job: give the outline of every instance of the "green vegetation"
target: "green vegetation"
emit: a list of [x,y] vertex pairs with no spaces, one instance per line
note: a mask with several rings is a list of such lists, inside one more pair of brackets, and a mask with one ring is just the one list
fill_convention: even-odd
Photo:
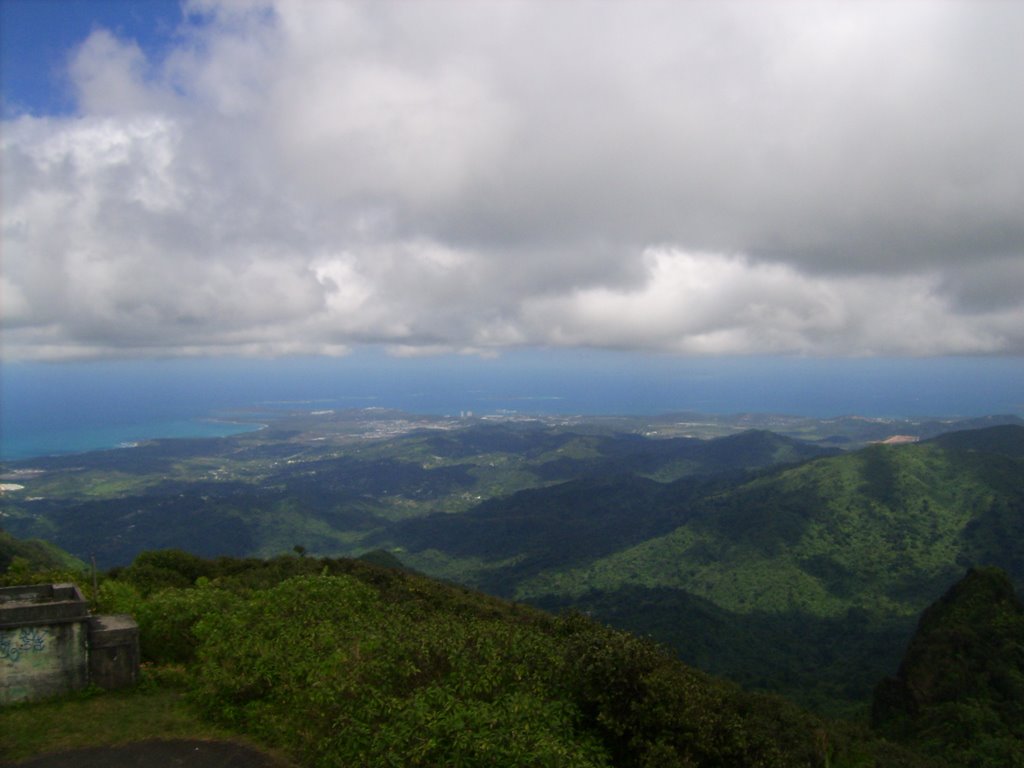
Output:
[[[76,743],[114,743],[151,734],[154,724],[166,728],[166,735],[242,735],[265,746],[282,750],[301,765],[626,766],[724,766],[833,767],[880,765],[911,768],[927,765],[915,753],[845,724],[826,721],[777,698],[750,693],[686,666],[651,642],[600,625],[576,613],[558,617],[403,571],[354,560],[288,556],[270,560],[200,559],[179,551],[142,554],[131,566],[107,575],[99,593],[104,610],[133,609],[139,621],[144,658],[159,665],[138,691],[85,698],[90,706],[67,702],[24,705],[0,712],[4,757],[12,758]],[[60,713],[88,724],[94,716],[118,721],[85,737],[76,725],[70,737],[31,734],[26,718]],[[182,684],[187,692],[184,703],[175,693]]]
[[1024,609],[1005,573],[996,569],[973,569],[923,614],[895,678],[888,678],[876,688],[872,716],[876,729],[891,736],[913,744],[921,751],[959,766],[1024,766]]
[[0,762],[26,759],[43,753],[101,746],[112,746],[148,739],[169,739],[180,738],[241,740],[240,735],[213,724],[204,718],[186,699],[183,691],[147,672],[141,685],[131,691],[107,692],[92,690],[45,702],[12,706],[0,710]]
[[21,538],[47,538],[81,557],[96,556],[101,568],[125,563],[141,551],[179,546],[204,555],[271,555],[298,541],[316,554],[354,554],[368,548],[368,539],[386,534],[392,523],[436,512],[463,513],[485,500],[581,477],[634,473],[663,481],[796,461],[828,453],[825,449],[766,433],[752,433],[710,442],[691,438],[651,440],[634,433],[646,424],[627,420],[585,421],[581,419],[475,424],[373,412],[356,412],[316,418],[296,414],[285,418],[273,429],[208,440],[161,440],[132,448],[18,462],[8,474],[25,489],[0,496],[0,517],[5,528]]
[[36,583],[36,579],[52,582],[72,581],[80,578],[87,568],[84,562],[46,541],[37,539],[29,540],[20,540],[0,529],[0,586],[30,583]]
[[[932,443],[880,446],[751,475],[711,475],[657,484],[627,473],[577,480],[489,501],[462,515],[434,515],[393,525],[390,542],[402,547],[404,559],[415,567],[493,592],[551,608],[577,607],[615,625],[652,636],[676,649],[683,659],[753,687],[780,692],[818,710],[846,714],[867,710],[873,683],[893,667],[910,636],[915,617],[971,564],[994,564],[1006,570],[1017,585],[1024,585],[1024,429],[1012,426],[950,434]],[[750,647],[771,648],[769,661],[750,654]]]
[[879,679],[895,668],[912,628],[912,620],[875,621],[863,611],[852,611],[843,617],[825,618],[799,613],[734,613],[681,590],[665,588],[623,587],[612,592],[593,591],[577,597],[547,597],[536,604],[553,612],[573,608],[641,636],[655,638],[675,651],[682,660],[710,673],[727,677],[746,688],[781,694],[815,711],[862,722],[867,721],[870,694]]
[[457,756],[467,764],[603,765],[598,741],[576,728],[577,714],[547,688],[556,671],[553,646],[540,633],[503,620],[467,614],[447,615],[417,601],[386,605],[370,587],[349,576],[309,576],[290,579],[230,609],[210,614],[195,629],[200,639],[194,699],[207,715],[282,746],[308,764],[377,762],[410,765],[439,765]]
[[[979,556],[1009,570],[1015,579],[1024,580],[1024,571],[1018,571],[1019,547],[1004,537],[1024,499],[1024,466],[1020,459],[998,454],[960,453],[932,444],[874,447],[851,454],[809,462],[695,497],[681,489],[676,513],[680,526],[660,537],[648,538],[576,568],[547,568],[539,579],[518,584],[517,598],[549,594],[580,594],[590,589],[610,590],[627,585],[684,589],[735,612],[796,610],[819,616],[841,616],[852,608],[908,616],[915,615],[956,578],[964,566]],[[981,551],[999,541],[1005,553]],[[671,485],[661,504],[672,509]]]
[[[145,550],[180,549],[200,557],[270,557],[281,551],[301,552],[305,561],[375,551],[377,560],[396,555],[411,568],[504,597],[558,610],[576,608],[623,629],[649,635],[689,662],[751,688],[784,695],[820,713],[867,716],[873,684],[894,669],[922,610],[973,565],[998,565],[1019,589],[1024,583],[1024,430],[1015,423],[957,432],[955,423],[901,423],[852,419],[813,422],[774,417],[668,417],[643,423],[623,419],[472,422],[361,412],[343,417],[291,417],[275,429],[209,441],[159,441],[136,449],[43,460],[9,470],[24,488],[0,499],[2,525],[17,536],[48,538],[83,559],[95,553],[101,567],[123,566]],[[196,579],[223,579],[206,564],[183,576],[146,556],[131,565],[130,590],[118,598],[142,614],[203,615],[224,591],[195,591]],[[763,430],[772,426],[835,446],[898,434],[940,435],[927,443],[872,445],[845,453]],[[170,624],[164,630],[165,659],[180,658],[174,636],[190,648],[198,639]],[[83,488],[102,489],[105,476],[114,479],[107,496],[83,495]],[[148,583],[189,591],[156,597]],[[722,434],[702,441],[691,434]]]

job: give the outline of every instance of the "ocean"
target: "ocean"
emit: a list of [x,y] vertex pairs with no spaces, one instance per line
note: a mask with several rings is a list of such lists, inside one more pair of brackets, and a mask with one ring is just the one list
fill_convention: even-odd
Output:
[[827,417],[853,414],[878,417],[971,416],[1012,413],[1024,416],[1024,358],[856,359],[754,358],[687,359],[622,352],[576,351],[510,352],[492,360],[469,356],[394,358],[365,350],[343,358],[116,361],[50,364],[9,362],[0,369],[0,460],[11,460],[116,447],[151,438],[219,436],[258,427],[257,417],[247,421],[246,410],[386,407],[427,414],[491,413],[651,414],[684,411],[725,414],[751,412]]

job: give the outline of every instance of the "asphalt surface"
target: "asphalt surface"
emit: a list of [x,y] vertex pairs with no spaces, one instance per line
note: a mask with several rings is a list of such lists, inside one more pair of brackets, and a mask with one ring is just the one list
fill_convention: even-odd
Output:
[[189,740],[151,740],[115,747],[96,747],[49,754],[31,758],[17,763],[4,763],[1,765],[22,768],[286,768],[288,764],[280,761],[272,756],[249,747],[228,742]]

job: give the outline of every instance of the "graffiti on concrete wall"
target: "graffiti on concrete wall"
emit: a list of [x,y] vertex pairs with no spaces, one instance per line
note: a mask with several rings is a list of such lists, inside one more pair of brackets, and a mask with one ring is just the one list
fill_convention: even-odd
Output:
[[36,627],[24,627],[22,628],[0,632],[0,660],[6,660],[13,663],[17,663],[23,654],[43,652],[46,648],[46,630],[41,630]]

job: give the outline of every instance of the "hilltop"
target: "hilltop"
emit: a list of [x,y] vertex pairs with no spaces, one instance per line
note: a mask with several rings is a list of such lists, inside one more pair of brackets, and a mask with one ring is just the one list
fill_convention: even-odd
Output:
[[990,765],[1019,766],[1024,764],[1024,608],[1005,572],[991,568],[970,569],[969,573],[923,613],[895,677],[881,681],[874,692],[872,719],[875,730],[915,746],[938,759],[959,765]]

